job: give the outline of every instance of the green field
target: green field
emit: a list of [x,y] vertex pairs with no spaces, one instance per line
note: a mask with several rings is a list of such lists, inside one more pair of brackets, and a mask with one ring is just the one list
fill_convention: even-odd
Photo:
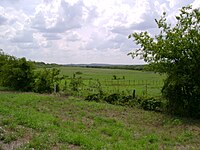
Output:
[[64,149],[77,150],[81,149],[90,150],[120,150],[167,149],[199,149],[200,145],[199,140],[200,142],[200,122],[198,121],[170,117],[159,113],[146,111],[139,109],[112,105],[104,103],[87,102],[73,97],[58,97],[51,95],[42,95],[29,93],[0,92],[0,149],[5,150],[16,149],[20,150],[24,149],[37,150],[51,149],[53,150]]
[[[120,92],[124,91],[130,94],[134,90],[136,90],[136,94],[141,95],[159,96],[162,93],[160,93],[163,82],[164,76],[150,72],[132,70],[116,69],[106,69],[94,68],[74,67],[60,67],[61,73],[63,75],[69,76],[68,85],[70,81],[70,78],[72,78],[74,73],[80,72],[83,74],[77,75],[76,76],[76,77],[80,77],[84,80],[84,84],[81,88],[81,89],[85,89],[89,86],[93,86],[93,87],[97,84],[98,80],[101,84],[102,88],[104,91],[109,93]],[[115,81],[113,77],[114,75],[118,78]]]

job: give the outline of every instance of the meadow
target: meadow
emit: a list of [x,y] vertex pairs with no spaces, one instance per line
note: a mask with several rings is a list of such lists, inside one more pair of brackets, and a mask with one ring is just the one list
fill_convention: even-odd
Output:
[[155,112],[145,111],[141,109],[118,106],[105,103],[88,102],[74,97],[61,97],[53,95],[46,95],[31,93],[9,92],[0,92],[0,150],[10,150],[15,149],[19,150],[23,149],[38,150],[51,149],[56,150],[61,149],[77,150],[81,149],[92,150],[118,150],[169,149],[199,149],[200,145],[199,140],[200,142],[200,122],[196,120],[178,118]]
[[109,69],[95,68],[73,67],[59,67],[60,70],[62,75],[68,76],[67,84],[69,85],[71,77],[72,79],[75,73],[76,78],[80,78],[82,79],[84,84],[80,87],[83,90],[90,88],[94,88],[90,91],[95,91],[95,85],[96,87],[100,83],[103,91],[109,93],[121,92],[125,92],[129,94],[134,90],[135,90],[137,95],[154,96],[160,96],[161,94],[161,90],[165,76],[163,75],[157,74],[153,72],[147,71],[128,70],[122,69]]

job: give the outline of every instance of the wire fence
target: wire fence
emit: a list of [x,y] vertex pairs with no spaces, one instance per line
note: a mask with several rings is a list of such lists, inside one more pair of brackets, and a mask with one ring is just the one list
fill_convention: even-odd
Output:
[[[161,89],[163,85],[163,81],[161,80],[150,79],[148,80],[128,80],[124,79],[116,80],[111,80],[103,79],[105,80],[91,79],[81,79],[81,84],[74,86],[78,86],[78,87],[77,91],[78,95],[82,95],[90,93],[96,93],[100,91],[98,90],[101,90],[106,93],[117,93],[124,92],[128,94],[130,94],[135,90],[137,95],[152,96],[159,96],[161,93]],[[68,79],[65,84],[67,85],[66,88],[70,89],[72,85],[71,84],[71,79]]]

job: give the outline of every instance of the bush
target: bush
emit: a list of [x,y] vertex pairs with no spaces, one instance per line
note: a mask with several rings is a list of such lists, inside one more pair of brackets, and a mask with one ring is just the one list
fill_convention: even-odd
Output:
[[126,95],[123,93],[114,93],[107,95],[103,94],[103,95],[99,93],[94,93],[96,94],[90,94],[84,99],[88,101],[93,101],[97,102],[104,101],[110,104],[125,106],[134,107],[134,106],[137,107],[141,108],[145,110],[156,111],[163,111],[164,106],[164,102],[159,99],[153,98],[154,97],[149,98],[145,98],[141,97],[140,98],[136,97],[134,97],[131,95]]
[[26,91],[32,91],[40,93],[50,93],[52,92],[54,88],[54,84],[56,84],[57,88],[57,90],[59,90],[58,83],[62,78],[59,77],[60,70],[54,68],[49,70],[45,69],[41,71],[37,71],[35,74],[34,70],[33,63],[28,61],[27,62],[25,58],[22,58],[18,59],[13,56],[7,55],[1,50],[0,51],[0,85],[11,88],[15,90]]
[[146,98],[142,100],[141,99],[140,105],[144,110],[159,111],[161,111],[162,102],[159,100],[154,99],[156,98]]
[[117,80],[117,76],[115,75],[113,75],[113,80]]
[[105,96],[103,100],[107,102],[107,103],[121,105],[126,106],[124,105],[129,106],[130,104],[130,106],[134,105],[129,102],[133,102],[133,97],[130,95],[125,95],[121,93],[114,93],[112,94],[111,94],[107,96]]
[[179,116],[184,116],[196,118],[200,118],[200,85],[194,85],[199,83],[191,80],[192,79],[188,79],[181,77],[180,78],[181,82],[173,81],[169,78],[166,80],[164,86],[162,90],[163,95],[167,100],[168,102],[167,109],[169,113],[172,113]]
[[31,91],[33,87],[34,75],[33,68],[33,64],[30,62],[29,62],[25,60],[27,59],[23,58],[18,59],[12,56],[6,55],[2,52],[0,52],[0,59],[1,57],[0,64],[1,64],[0,69],[0,84],[3,86],[9,87],[15,89],[15,90],[26,91]]
[[99,102],[101,99],[101,97],[99,93],[96,94],[95,92],[95,94],[91,94],[86,97],[85,100],[90,101],[94,101]]
[[83,81],[81,77],[76,78],[75,75],[72,79],[71,77],[70,86],[71,90],[74,92],[78,92],[79,91],[81,86],[83,85]]
[[121,97],[121,95],[116,93],[109,95],[104,98],[104,101],[108,102],[106,103],[115,104],[118,100],[119,102],[119,100]]
[[78,71],[74,74],[78,75],[82,75],[83,73],[79,71]]
[[[60,70],[54,68],[52,69],[44,69],[40,71],[39,71],[35,74],[34,91],[34,92],[41,93],[52,93],[54,89],[54,85],[55,83],[58,87],[58,83],[61,78],[58,77],[58,76],[60,72]],[[59,89],[59,87],[56,88]]]
[[120,101],[120,102],[125,103],[129,102],[129,101],[133,100],[133,97],[131,95],[125,96],[126,95],[122,96],[121,100]]

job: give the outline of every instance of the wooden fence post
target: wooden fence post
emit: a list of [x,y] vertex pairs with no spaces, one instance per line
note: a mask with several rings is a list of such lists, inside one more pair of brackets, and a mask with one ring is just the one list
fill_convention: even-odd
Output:
[[148,90],[147,85],[147,79],[146,82],[146,98],[147,96],[148,92],[147,94]]
[[134,100],[135,96],[135,90],[133,90],[132,97]]

